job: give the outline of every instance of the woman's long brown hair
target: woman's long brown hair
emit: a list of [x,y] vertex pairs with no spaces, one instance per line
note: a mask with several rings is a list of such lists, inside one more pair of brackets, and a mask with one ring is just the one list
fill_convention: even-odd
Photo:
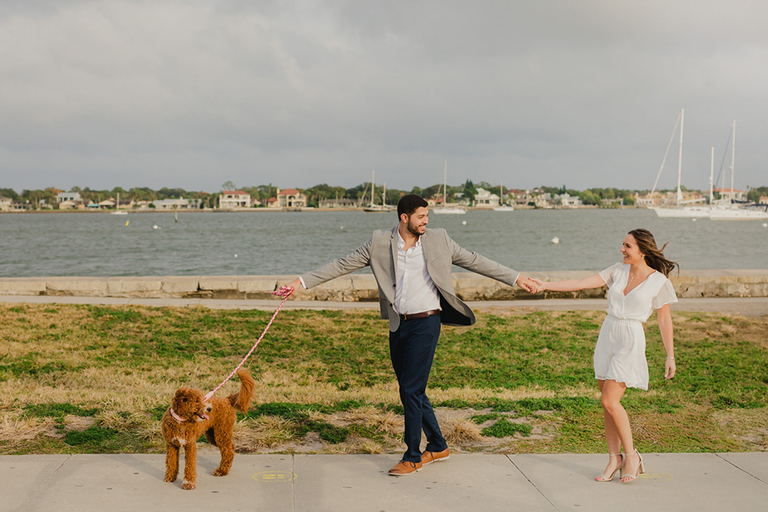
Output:
[[646,264],[655,270],[660,272],[668,277],[674,268],[677,267],[679,272],[680,267],[678,263],[669,260],[664,256],[663,252],[667,245],[666,243],[661,249],[658,249],[655,239],[649,230],[639,228],[629,232],[635,239],[641,252],[645,257]]

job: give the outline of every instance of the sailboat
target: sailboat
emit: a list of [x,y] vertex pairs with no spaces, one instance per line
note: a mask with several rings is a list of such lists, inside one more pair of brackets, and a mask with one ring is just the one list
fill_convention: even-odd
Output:
[[443,195],[443,206],[433,208],[432,212],[436,214],[466,214],[466,209],[456,204],[449,206],[447,202],[447,159],[445,162],[444,174]]
[[731,184],[729,197],[712,208],[710,216],[711,220],[757,220],[768,219],[768,211],[748,206],[739,206],[738,203],[734,203],[734,179],[735,157],[735,148],[736,122],[734,119],[733,124],[732,142],[731,177]]
[[370,205],[364,208],[364,212],[387,212],[391,211],[390,207],[386,205],[386,185],[384,185],[382,196],[382,204],[377,206],[374,202],[375,192],[375,186],[374,181],[375,175],[375,171],[372,171],[372,179],[371,184],[372,188],[371,195],[371,200]]
[[127,212],[123,210],[122,211],[119,209],[120,201],[120,195],[118,192],[117,196],[116,209],[114,212],[111,212],[112,215],[127,215]]
[[[679,153],[678,166],[678,175],[676,201],[676,205],[672,208],[650,207],[659,217],[670,217],[705,218],[710,216],[710,210],[709,206],[682,206],[686,202],[682,200],[681,184],[682,164],[683,131],[684,121],[684,109],[681,109],[681,113],[678,119],[680,126]],[[657,183],[664,166],[673,139],[677,128],[677,121],[675,127],[659,171],[650,196],[652,197],[655,192]]]
[[[494,206],[493,211],[514,211],[514,207],[504,204],[500,204],[500,206],[495,207]],[[500,192],[499,197],[501,203],[501,199],[503,196],[503,184],[500,183]]]

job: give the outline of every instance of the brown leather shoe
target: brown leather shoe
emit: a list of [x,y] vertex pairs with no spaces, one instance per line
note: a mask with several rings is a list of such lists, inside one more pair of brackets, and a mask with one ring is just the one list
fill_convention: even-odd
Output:
[[447,460],[449,457],[449,450],[447,447],[444,451],[436,452],[427,451],[423,452],[421,458],[421,462],[424,466],[438,461]]
[[403,476],[411,474],[420,471],[422,468],[422,463],[418,462],[414,462],[402,460],[390,470],[389,470],[388,474],[392,476]]

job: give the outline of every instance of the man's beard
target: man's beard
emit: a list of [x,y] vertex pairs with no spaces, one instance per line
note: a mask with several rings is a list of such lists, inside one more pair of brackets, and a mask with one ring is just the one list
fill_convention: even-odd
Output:
[[423,234],[418,231],[418,225],[414,226],[409,222],[407,226],[408,231],[412,234],[417,237],[419,237]]

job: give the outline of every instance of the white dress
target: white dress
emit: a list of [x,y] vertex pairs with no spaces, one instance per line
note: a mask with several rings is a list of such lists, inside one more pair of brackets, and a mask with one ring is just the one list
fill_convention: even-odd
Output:
[[629,276],[630,265],[618,263],[599,273],[608,286],[608,315],[601,327],[594,353],[594,367],[596,380],[614,380],[627,386],[647,390],[649,380],[648,367],[645,355],[646,343],[643,326],[654,310],[677,301],[673,286],[667,277],[657,270],[625,296],[624,292]]

